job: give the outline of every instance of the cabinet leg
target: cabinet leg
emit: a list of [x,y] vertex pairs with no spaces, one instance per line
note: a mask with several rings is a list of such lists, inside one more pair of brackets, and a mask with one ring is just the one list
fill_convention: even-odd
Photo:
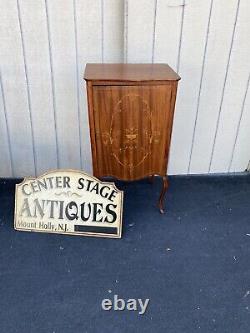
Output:
[[163,184],[161,193],[159,199],[158,206],[161,214],[164,214],[164,210],[163,205],[164,199],[168,186],[168,181],[167,176],[163,176],[162,179],[163,177]]

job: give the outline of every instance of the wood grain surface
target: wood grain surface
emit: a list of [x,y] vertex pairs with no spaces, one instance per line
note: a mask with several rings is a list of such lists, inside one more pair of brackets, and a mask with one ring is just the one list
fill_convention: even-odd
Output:
[[87,64],[86,67],[84,76],[85,80],[108,81],[169,81],[180,80],[180,78],[176,72],[170,67],[166,64]]
[[[166,81],[158,83],[157,79],[144,82],[149,77],[149,67],[159,79],[159,65],[146,66],[145,64],[129,65],[121,65],[126,75],[115,73],[115,66],[88,64],[85,73],[85,78],[93,78],[87,81],[88,103],[93,165],[94,175],[98,177],[109,176],[124,180],[132,180],[139,179],[156,174],[164,177],[166,174],[170,143],[177,86],[177,74],[174,80],[168,80],[170,71],[168,65],[161,65],[167,72],[161,74],[161,80],[164,76]],[[133,66],[137,73],[141,72],[141,76],[133,75],[136,82],[128,84],[128,80],[132,78],[131,70]],[[98,68],[109,68],[109,75],[103,76],[103,70],[98,74]],[[116,79],[120,83],[116,85],[110,78]],[[105,80],[105,85],[101,84],[100,78]],[[117,68],[122,69],[119,63]]]

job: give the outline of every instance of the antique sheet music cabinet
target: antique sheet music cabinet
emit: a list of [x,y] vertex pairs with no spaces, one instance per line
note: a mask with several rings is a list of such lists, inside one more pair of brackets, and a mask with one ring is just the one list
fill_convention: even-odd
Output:
[[135,180],[156,175],[163,177],[163,186],[158,203],[161,213],[163,213],[163,200],[168,186],[167,175],[167,167],[171,135],[175,103],[178,82],[180,78],[167,64],[87,64],[84,77],[87,83],[88,107],[94,177],[110,176],[122,180]]

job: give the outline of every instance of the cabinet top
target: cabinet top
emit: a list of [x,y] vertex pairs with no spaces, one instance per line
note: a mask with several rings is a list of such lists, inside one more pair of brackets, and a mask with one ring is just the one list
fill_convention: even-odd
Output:
[[114,64],[88,63],[86,66],[84,76],[84,80],[105,81],[176,81],[181,80],[179,76],[171,67],[166,64]]

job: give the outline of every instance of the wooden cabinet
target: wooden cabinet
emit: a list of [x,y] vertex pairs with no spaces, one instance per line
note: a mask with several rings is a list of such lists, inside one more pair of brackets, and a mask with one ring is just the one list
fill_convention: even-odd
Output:
[[156,175],[163,176],[163,187],[159,201],[159,208],[163,213],[163,199],[168,185],[166,175],[175,103],[177,85],[180,78],[168,65],[158,64],[87,64],[84,77],[87,83],[89,118],[94,176],[99,177],[110,176],[123,180],[134,180]]

